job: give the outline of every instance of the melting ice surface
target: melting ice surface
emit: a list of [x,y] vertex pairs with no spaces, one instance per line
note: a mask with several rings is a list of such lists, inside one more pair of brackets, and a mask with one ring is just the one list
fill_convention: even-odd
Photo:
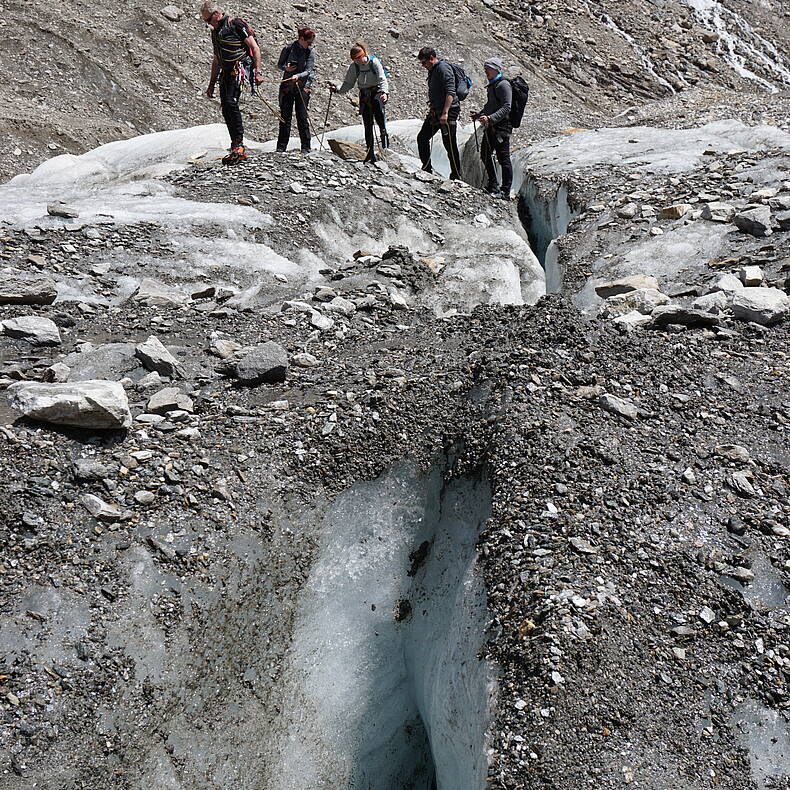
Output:
[[487,664],[478,658],[486,617],[486,599],[483,584],[475,571],[476,541],[480,526],[489,515],[490,493],[484,480],[463,477],[444,485],[441,467],[424,474],[403,463],[376,481],[358,484],[339,497],[328,518],[320,551],[304,592],[289,661],[287,703],[279,748],[280,764],[273,767],[267,786],[274,790],[302,790],[308,788],[349,788],[364,790],[483,790],[486,774],[485,738],[492,684]]
[[[30,174],[19,176],[0,188],[0,210],[6,220],[18,228],[65,229],[79,231],[92,225],[152,223],[164,230],[171,254],[161,258],[141,250],[117,251],[107,257],[110,277],[117,281],[116,294],[108,300],[95,294],[90,276],[81,279],[50,272],[58,284],[59,301],[120,302],[130,296],[143,276],[175,282],[188,294],[192,285],[208,282],[236,290],[244,306],[265,305],[301,296],[305,289],[323,280],[318,270],[339,265],[355,250],[362,248],[383,252],[390,244],[403,244],[444,264],[445,270],[435,287],[418,296],[423,305],[442,313],[454,309],[470,309],[480,303],[520,304],[535,301],[546,291],[542,269],[528,245],[512,228],[463,222],[439,222],[433,229],[403,213],[366,210],[370,203],[367,190],[344,195],[360,203],[352,222],[333,213],[332,200],[323,201],[321,227],[315,228],[322,244],[318,251],[303,249],[286,257],[267,245],[266,229],[274,224],[273,218],[255,208],[225,203],[202,202],[177,197],[175,187],[158,177],[189,165],[194,158],[221,156],[227,133],[223,124],[156,133],[110,143],[80,156],[62,155],[45,162]],[[420,121],[410,120],[391,123],[391,136],[414,155]],[[59,199],[79,209],[79,220],[67,221],[47,215],[47,205]],[[357,141],[364,135],[361,126],[332,131],[327,135]],[[443,148],[439,142],[433,147],[436,170],[446,169]],[[408,154],[399,156],[406,171],[419,169],[416,157]],[[250,144],[251,148],[269,150],[274,144]]]

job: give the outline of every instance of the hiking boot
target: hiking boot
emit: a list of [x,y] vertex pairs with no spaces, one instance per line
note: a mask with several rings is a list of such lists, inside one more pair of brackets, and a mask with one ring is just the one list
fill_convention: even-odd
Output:
[[237,145],[232,147],[230,152],[222,159],[223,164],[227,165],[240,163],[241,162],[247,160],[246,148],[242,145]]
[[500,193],[500,188],[498,184],[494,183],[492,184],[488,184],[483,190],[490,195],[494,195]]
[[496,199],[500,199],[505,198],[505,195],[498,189],[497,189],[493,191],[488,191],[489,196],[492,198]]

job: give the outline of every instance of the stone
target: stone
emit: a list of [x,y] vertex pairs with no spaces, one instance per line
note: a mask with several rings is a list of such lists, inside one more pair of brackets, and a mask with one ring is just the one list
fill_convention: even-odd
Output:
[[706,220],[718,222],[729,222],[735,213],[735,207],[729,204],[722,202],[714,201],[703,205],[701,209],[701,217]]
[[150,278],[144,278],[140,284],[134,299],[148,306],[157,307],[166,307],[181,306],[187,303],[190,299],[189,295],[176,288],[166,285]]
[[394,310],[405,310],[409,309],[409,304],[404,295],[398,289],[392,288],[388,293],[389,301]]
[[181,410],[189,412],[193,411],[193,403],[192,399],[176,387],[169,387],[160,390],[152,395],[147,402],[146,409],[149,413],[162,415],[170,411]]
[[728,309],[730,302],[728,295],[722,291],[711,293],[697,298],[692,303],[692,308],[717,315],[723,313]]
[[71,369],[63,363],[57,362],[45,369],[44,373],[43,380],[49,382],[65,382],[69,380]]
[[353,302],[340,296],[335,296],[331,301],[324,305],[324,309],[329,312],[334,312],[349,316],[353,315],[356,311],[356,306]]
[[144,376],[138,381],[136,383],[137,388],[142,391],[150,389],[161,388],[163,380],[157,371],[154,371]]
[[626,314],[634,310],[644,314],[648,315],[657,307],[668,303],[671,298],[654,288],[640,288],[626,293],[618,294],[607,299],[602,307],[602,311],[608,318]]
[[776,323],[787,318],[790,313],[790,297],[782,291],[776,288],[745,287],[733,295],[732,307],[735,317],[741,320],[749,321],[763,325],[768,325]]
[[74,207],[68,205],[61,201],[57,201],[47,205],[47,213],[51,216],[70,219],[77,218],[79,215],[79,210]]
[[743,284],[739,278],[731,273],[726,273],[721,276],[709,291],[714,292],[721,291],[731,293],[739,290],[743,288]]
[[27,278],[3,275],[0,279],[0,304],[41,305],[48,305],[53,303],[57,296],[56,284],[52,279],[44,277],[33,277]]
[[618,217],[626,219],[633,219],[638,215],[640,210],[638,204],[631,202],[617,209],[616,213]]
[[660,219],[680,219],[687,213],[692,210],[693,206],[690,204],[677,204],[665,207],[660,211],[658,215]]
[[61,338],[57,325],[49,318],[34,316],[23,316],[23,317],[8,319],[0,323],[5,334],[10,337],[23,340],[34,345],[43,346],[53,346],[61,344]]
[[759,266],[753,265],[747,265],[749,266],[744,266],[739,269],[738,276],[744,286],[750,287],[754,287],[762,285],[764,278],[762,270]]
[[310,315],[310,324],[314,327],[322,331],[329,331],[334,325],[334,320],[324,315],[318,311],[313,311]]
[[11,385],[7,390],[11,406],[30,419],[56,424],[95,429],[116,429],[129,427],[132,422],[127,396],[121,384],[103,379],[77,382],[47,384],[34,382],[19,382]]
[[278,344],[272,341],[268,341],[255,347],[237,361],[235,368],[235,377],[246,384],[255,385],[263,383],[280,383],[285,381],[288,368],[288,356],[286,350]]
[[619,315],[613,319],[613,323],[625,328],[627,332],[650,323],[651,317],[637,310],[633,310],[623,315]]
[[168,5],[159,10],[162,16],[169,21],[178,22],[183,18],[184,11],[175,5]]
[[108,468],[103,464],[95,459],[87,458],[80,458],[75,460],[73,467],[73,474],[75,479],[79,481],[85,481],[100,480],[108,477],[110,473]]
[[733,217],[732,221],[735,226],[743,232],[756,237],[764,237],[772,234],[771,221],[771,212],[769,207],[765,206],[758,206],[740,212]]
[[306,352],[295,354],[292,360],[293,364],[305,368],[313,367],[319,364],[317,358],[311,354]]
[[119,380],[139,367],[140,363],[135,354],[135,346],[131,343],[112,343],[94,347],[89,344],[84,344],[79,350],[69,354],[64,358],[64,362],[71,368],[70,379],[74,381],[92,380],[96,379]]
[[348,141],[331,138],[327,141],[332,152],[342,159],[349,161],[364,161],[367,155],[366,148],[361,145]]
[[97,496],[90,494],[85,494],[81,497],[81,501],[84,506],[93,517],[102,520],[117,520],[122,516],[121,512],[116,506],[109,504]]
[[776,214],[775,219],[778,226],[781,230],[790,230],[790,210],[786,210]]
[[705,311],[674,305],[667,305],[656,308],[651,316],[651,328],[660,329],[672,325],[694,328],[719,326],[721,319],[717,316]]
[[147,370],[156,372],[163,376],[174,378],[183,374],[177,359],[170,353],[156,336],[149,336],[147,340],[135,347],[135,354]]
[[626,417],[630,419],[635,419],[638,415],[638,408],[631,402],[608,393],[604,393],[599,396],[599,405],[607,411]]
[[714,449],[714,453],[718,456],[740,463],[748,463],[750,460],[750,454],[747,448],[740,445],[730,444],[716,446]]
[[145,505],[149,505],[153,503],[155,499],[155,496],[151,491],[140,490],[135,492],[133,496],[135,500],[138,504]]
[[234,355],[236,351],[240,350],[243,346],[233,341],[222,339],[215,339],[212,343],[211,350],[222,359],[228,359]]
[[607,299],[615,295],[627,293],[640,289],[652,289],[659,290],[659,284],[657,279],[653,276],[642,274],[635,274],[617,280],[604,283],[595,287],[596,294],[603,299]]

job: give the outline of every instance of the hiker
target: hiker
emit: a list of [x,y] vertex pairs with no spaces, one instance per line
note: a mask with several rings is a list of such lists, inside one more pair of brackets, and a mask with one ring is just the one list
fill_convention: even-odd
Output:
[[282,49],[277,66],[284,74],[279,91],[279,104],[282,120],[279,125],[279,131],[276,149],[279,153],[286,151],[290,136],[293,111],[295,106],[302,153],[309,153],[311,149],[311,135],[308,110],[312,82],[314,78],[315,56],[312,46],[315,40],[315,33],[310,27],[300,27],[297,40]]
[[383,64],[375,55],[369,55],[365,44],[357,41],[350,49],[351,64],[348,68],[343,83],[338,87],[330,83],[330,92],[344,94],[356,85],[359,89],[359,110],[363,121],[367,151],[365,162],[376,162],[373,126],[374,119],[379,128],[381,148],[389,148],[389,139],[386,129],[385,105],[388,99],[388,80]]
[[252,92],[263,80],[260,71],[260,50],[253,30],[245,20],[224,14],[215,2],[205,0],[201,7],[201,17],[212,30],[211,36],[214,54],[212,60],[210,81],[205,95],[213,99],[216,82],[220,80],[220,99],[223,116],[229,131],[231,144],[229,154],[222,159],[225,164],[233,164],[246,160],[243,122],[239,106],[239,101],[245,84],[251,84]]
[[[512,89],[511,84],[503,75],[501,58],[493,57],[486,60],[483,67],[487,78],[487,100],[482,110],[471,115],[472,119],[477,121],[483,126],[483,137],[480,147],[480,156],[487,172],[487,183],[485,190],[493,196],[509,200],[513,176],[513,172],[510,154],[510,138],[512,131],[511,119]],[[494,153],[502,170],[502,183],[500,189],[494,162]]]
[[461,178],[459,154],[456,135],[458,118],[460,114],[460,104],[457,94],[455,74],[449,62],[443,58],[439,60],[435,48],[423,47],[417,55],[419,62],[428,72],[428,99],[429,111],[417,138],[419,155],[425,172],[433,172],[431,162],[431,140],[437,131],[441,129],[442,139],[450,165],[450,178],[454,180]]

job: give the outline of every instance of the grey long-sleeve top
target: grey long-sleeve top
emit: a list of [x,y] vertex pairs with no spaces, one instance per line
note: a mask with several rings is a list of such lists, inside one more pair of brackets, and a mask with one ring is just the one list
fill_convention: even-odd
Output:
[[369,57],[368,63],[358,66],[352,62],[347,71],[342,85],[338,89],[337,93],[345,93],[352,89],[356,83],[360,90],[377,87],[379,92],[388,93],[388,82],[383,65],[377,57]]
[[[284,77],[296,76],[303,87],[310,87],[314,79],[315,59],[314,51],[312,47],[306,48],[302,47],[297,41],[283,48],[278,61],[277,67],[284,72]],[[289,62],[296,62],[297,66],[296,71],[292,72],[286,72],[285,68]]]
[[512,98],[512,88],[510,83],[507,79],[501,78],[487,85],[487,101],[480,114],[488,116],[492,125],[501,125],[505,122],[509,124]]

